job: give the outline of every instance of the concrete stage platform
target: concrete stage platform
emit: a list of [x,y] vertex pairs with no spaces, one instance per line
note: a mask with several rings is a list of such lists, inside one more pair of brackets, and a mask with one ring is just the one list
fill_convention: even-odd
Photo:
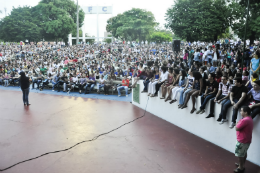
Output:
[[[147,112],[146,116],[111,133],[103,136],[94,141],[81,144],[68,151],[48,155],[29,162],[23,163],[3,172],[8,173],[231,173],[235,167],[234,163],[237,162],[237,158],[231,153],[192,134]],[[0,90],[0,169],[3,169],[21,161],[49,152],[67,148],[81,141],[91,139],[99,134],[107,132],[118,127],[123,124],[143,115],[145,111],[129,103],[116,101],[49,95],[44,94],[30,93],[30,100],[31,106],[25,107],[22,102],[22,93],[18,91],[8,91]],[[260,167],[249,162],[246,162],[246,173],[260,173]]]

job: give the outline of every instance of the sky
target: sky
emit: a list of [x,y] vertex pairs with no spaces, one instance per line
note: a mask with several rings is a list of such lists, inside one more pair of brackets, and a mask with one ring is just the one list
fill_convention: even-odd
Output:
[[[163,0],[159,1],[143,0],[97,0],[91,2],[86,0],[79,0],[79,5],[82,6],[113,6],[113,14],[100,14],[99,17],[99,35],[100,37],[104,37],[104,32],[106,32],[106,21],[111,17],[124,12],[133,8],[139,8],[144,9],[153,13],[157,22],[161,25],[159,26],[163,28],[163,27],[165,23],[165,14],[168,8],[169,8],[173,5],[174,1],[175,0]],[[6,7],[7,15],[10,14],[11,10],[13,7],[24,6],[33,6],[37,5],[40,0],[0,0],[0,9],[2,12],[2,14],[0,14],[0,18],[3,18],[5,14],[5,9]],[[85,33],[87,33],[92,36],[96,36],[97,34],[97,15],[93,14],[88,14],[85,17],[84,25],[85,23],[84,29]]]

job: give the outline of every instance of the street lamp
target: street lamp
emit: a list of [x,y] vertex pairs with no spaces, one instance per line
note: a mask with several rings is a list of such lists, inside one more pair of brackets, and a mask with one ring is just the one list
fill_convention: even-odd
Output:
[[251,1],[248,0],[247,9],[246,22],[245,26],[244,41],[244,50],[242,58],[242,65],[241,63],[242,70],[243,72],[244,59],[246,55],[245,54],[246,41],[247,27],[249,11],[249,2]]
[[77,32],[76,45],[78,44],[79,40],[79,17],[78,4],[78,0],[77,1]]

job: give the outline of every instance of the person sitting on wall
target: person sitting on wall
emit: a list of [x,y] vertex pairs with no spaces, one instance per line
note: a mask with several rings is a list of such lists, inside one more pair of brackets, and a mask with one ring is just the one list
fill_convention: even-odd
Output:
[[222,76],[221,83],[220,81],[218,91],[216,97],[212,98],[210,101],[210,114],[205,118],[209,118],[214,117],[214,109],[215,103],[219,103],[218,104],[223,102],[227,99],[229,99],[229,95],[232,87],[232,84],[229,83],[227,79],[227,76]]
[[216,96],[217,93],[218,83],[219,82],[215,81],[215,75],[214,73],[210,73],[208,76],[208,81],[206,83],[206,88],[205,92],[201,97],[201,103],[200,110],[197,111],[196,114],[203,114],[205,112],[205,108],[208,101]]
[[253,88],[247,93],[248,99],[246,103],[244,104],[247,106],[251,109],[252,113],[251,114],[252,119],[254,119],[257,114],[260,114],[260,80],[257,80],[252,83]]
[[217,121],[220,121],[220,124],[227,122],[226,116],[229,106],[230,108],[233,104],[233,109],[232,122],[230,126],[230,128],[233,128],[235,126],[237,117],[238,109],[238,108],[242,106],[244,104],[242,104],[246,97],[247,89],[248,88],[243,85],[242,84],[242,78],[235,78],[234,81],[234,86],[233,86],[231,91],[229,100],[228,100],[225,102],[223,104],[221,108],[221,112]]

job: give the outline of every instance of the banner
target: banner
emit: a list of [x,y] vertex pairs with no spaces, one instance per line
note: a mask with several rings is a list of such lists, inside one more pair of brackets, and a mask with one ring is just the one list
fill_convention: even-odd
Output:
[[84,6],[86,7],[82,7],[82,8],[86,15],[87,14],[98,14],[96,13],[101,14],[112,14],[112,6]]

